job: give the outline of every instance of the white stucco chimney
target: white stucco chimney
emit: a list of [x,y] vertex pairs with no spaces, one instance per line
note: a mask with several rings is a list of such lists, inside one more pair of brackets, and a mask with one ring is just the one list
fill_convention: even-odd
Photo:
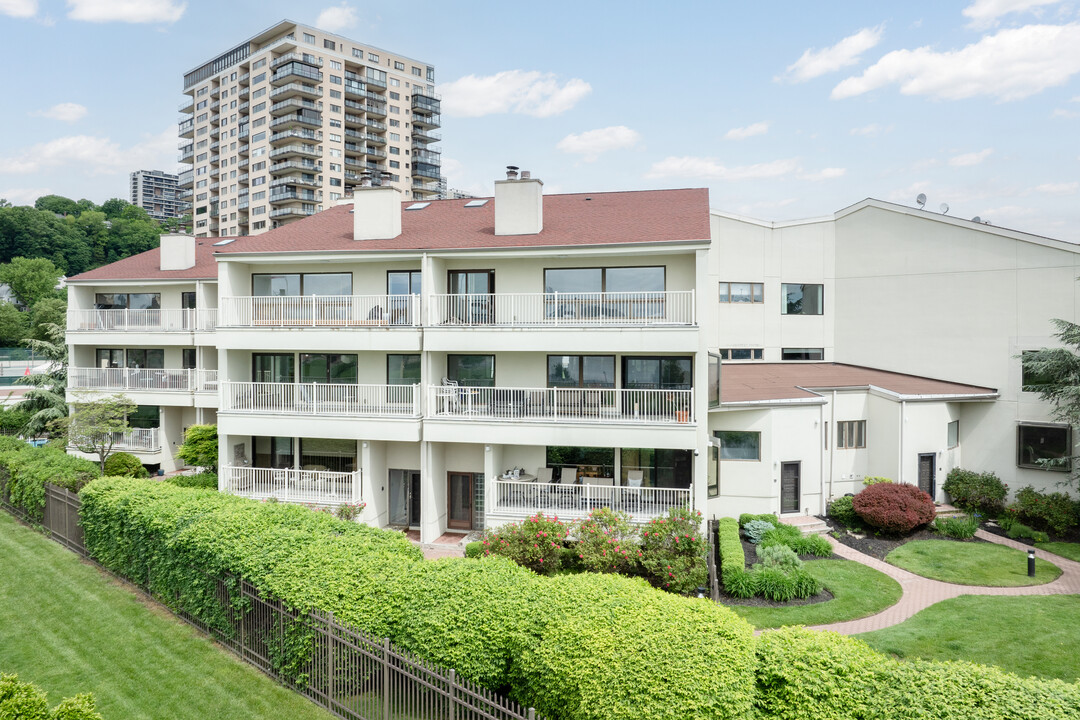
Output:
[[386,186],[358,187],[354,189],[353,203],[354,209],[354,241],[375,240],[395,238],[401,234],[402,206],[401,191],[394,187]]
[[192,268],[196,263],[196,242],[194,236],[183,234],[167,234],[160,237],[160,270],[180,270]]
[[530,177],[528,172],[523,172],[519,180],[516,167],[508,166],[507,180],[495,181],[494,207],[496,235],[514,235],[537,234],[543,230],[543,214],[542,181]]

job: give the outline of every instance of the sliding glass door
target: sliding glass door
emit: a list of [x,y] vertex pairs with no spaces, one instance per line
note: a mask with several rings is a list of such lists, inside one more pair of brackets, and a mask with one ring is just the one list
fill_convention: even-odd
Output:
[[495,275],[494,270],[477,270],[461,271],[449,271],[448,280],[448,293],[457,297],[449,298],[448,308],[449,316],[448,321],[472,324],[490,324],[495,322],[494,309]]

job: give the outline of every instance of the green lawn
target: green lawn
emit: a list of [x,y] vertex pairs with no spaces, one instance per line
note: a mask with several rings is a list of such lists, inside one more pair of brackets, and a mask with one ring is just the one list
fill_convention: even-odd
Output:
[[1037,550],[1043,550],[1075,561],[1080,562],[1080,543],[1054,542],[1048,542],[1046,543],[1040,543],[1035,546]]
[[982,596],[961,596],[932,605],[899,625],[856,636],[880,651],[907,658],[916,657],[937,660],[963,660],[995,665],[1024,676],[1036,675],[1045,678],[1057,678],[1072,682],[1080,678],[1080,653],[1075,652],[1080,643],[1080,595],[1006,597]]
[[150,604],[44,536],[15,522],[6,512],[0,511],[0,671],[17,673],[23,681],[32,682],[48,692],[51,705],[81,692],[93,692],[104,720],[212,718],[216,720],[285,717],[295,720],[329,720],[332,716],[300,696],[279,685],[203,637],[159,606]]
[[729,606],[738,614],[758,628],[766,628],[797,624],[818,625],[856,619],[872,615],[896,603],[902,594],[900,585],[883,573],[856,562],[842,559],[822,559],[805,562],[805,566],[835,597],[830,601],[809,605],[782,607]]
[[991,543],[963,543],[941,540],[920,540],[906,543],[886,555],[885,561],[918,575],[946,582],[968,585],[1005,587],[1044,584],[1057,578],[1062,573],[1058,567],[1040,558],[1036,558],[1036,574],[1033,579],[1027,576],[1027,552]]

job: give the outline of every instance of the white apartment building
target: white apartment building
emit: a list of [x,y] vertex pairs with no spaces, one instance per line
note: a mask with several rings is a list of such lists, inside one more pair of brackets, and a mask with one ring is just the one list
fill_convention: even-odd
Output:
[[137,428],[122,443],[146,462],[171,470],[184,427],[197,422],[218,423],[221,490],[248,496],[328,505],[363,500],[363,521],[380,526],[418,528],[423,541],[550,511],[571,519],[602,505],[624,509],[643,522],[673,506],[695,507],[710,516],[765,511],[819,513],[826,499],[855,490],[868,474],[920,484],[942,501],[941,481],[952,466],[995,471],[1012,486],[1051,487],[1061,475],[1036,468],[1036,461],[1070,449],[1070,430],[1049,422],[1049,408],[1021,390],[1019,353],[1052,343],[1050,317],[1076,318],[1077,247],[1066,243],[869,200],[820,220],[773,224],[709,211],[706,189],[543,196],[540,180],[510,174],[490,198],[414,202],[395,187],[357,187],[353,200],[255,238],[164,237],[160,248],[69,279],[70,399],[122,391],[138,403]]
[[129,195],[131,203],[143,208],[154,219],[159,221],[181,217],[190,205],[179,197],[178,176],[158,170],[138,170],[129,174]]
[[181,198],[191,202],[194,232],[200,237],[256,235],[331,207],[370,174],[374,182],[400,188],[405,199],[435,198],[440,175],[440,153],[434,146],[440,139],[440,99],[434,92],[434,66],[324,31],[285,20],[184,74],[184,93],[188,96],[179,106],[180,163],[193,166],[179,175]]

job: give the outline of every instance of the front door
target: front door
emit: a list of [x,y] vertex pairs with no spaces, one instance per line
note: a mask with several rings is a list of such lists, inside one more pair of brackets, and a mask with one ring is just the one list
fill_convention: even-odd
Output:
[[800,508],[800,462],[786,462],[781,464],[781,492],[780,507],[781,513],[791,513],[798,512]]
[[413,528],[419,527],[421,503],[420,472],[415,470],[407,470],[391,469],[389,473],[389,486],[390,490],[389,505],[389,521],[391,525]]
[[448,514],[447,527],[453,529],[471,530],[473,526],[473,491],[474,473],[461,473],[449,472],[448,477]]
[[918,459],[918,487],[929,495],[934,499],[936,489],[935,485],[936,475],[936,455],[933,453],[919,454]]

